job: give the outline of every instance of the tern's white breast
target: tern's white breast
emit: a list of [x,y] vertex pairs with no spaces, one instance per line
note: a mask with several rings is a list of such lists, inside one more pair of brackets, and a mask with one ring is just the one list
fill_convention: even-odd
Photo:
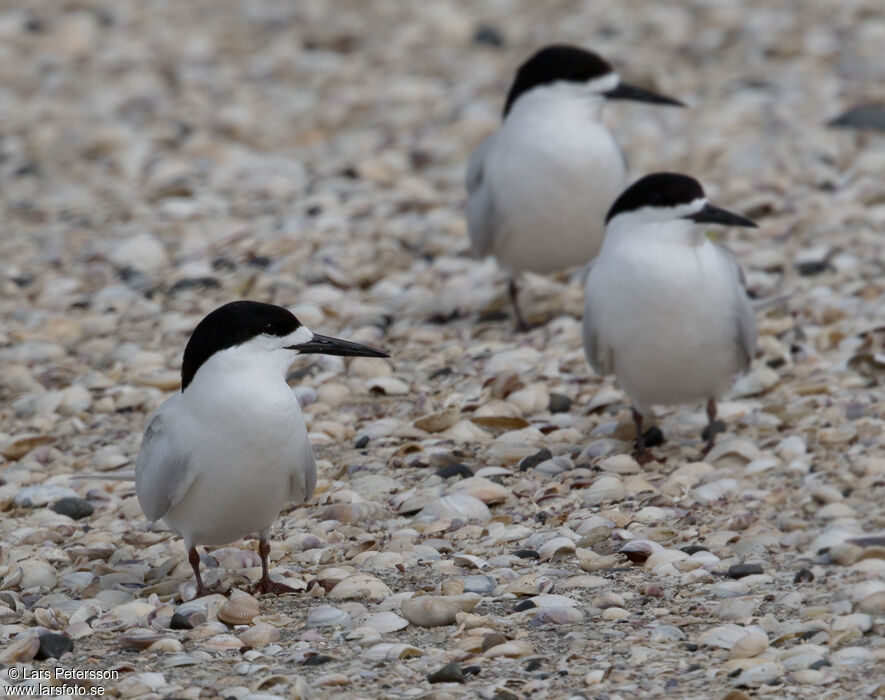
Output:
[[696,246],[677,245],[648,238],[639,238],[606,245],[589,274],[586,289],[586,318],[593,321],[598,346],[611,353],[614,372],[620,385],[638,407],[695,402],[718,396],[727,389],[740,366],[742,357],[738,346],[737,295],[743,293],[725,259],[708,241]]
[[191,454],[190,464],[196,475],[192,485],[180,502],[169,510],[164,518],[169,527],[193,544],[223,544],[269,528],[285,504],[295,496],[292,492],[292,478],[304,480],[304,472],[316,469],[299,403],[290,388],[278,377],[275,382],[262,383],[262,377],[240,376],[230,382],[212,385],[208,382],[192,395],[187,389],[180,405],[184,407],[176,433],[182,448]]
[[485,186],[490,188],[498,223],[493,253],[501,266],[511,271],[552,272],[587,263],[598,251],[604,236],[604,219],[611,204],[626,184],[626,169],[623,157],[610,131],[578,104],[565,105],[528,103],[509,115],[489,152],[485,166]]

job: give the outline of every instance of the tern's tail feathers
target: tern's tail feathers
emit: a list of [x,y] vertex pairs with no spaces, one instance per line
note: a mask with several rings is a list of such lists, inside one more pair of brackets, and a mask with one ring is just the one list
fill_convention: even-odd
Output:
[[98,473],[76,474],[71,476],[72,479],[79,480],[89,480],[93,479],[100,480],[123,481],[135,481],[135,472],[130,470],[131,471],[127,471],[108,473]]
[[776,306],[786,302],[792,297],[792,294],[784,294],[752,300],[752,305],[755,311],[759,311]]

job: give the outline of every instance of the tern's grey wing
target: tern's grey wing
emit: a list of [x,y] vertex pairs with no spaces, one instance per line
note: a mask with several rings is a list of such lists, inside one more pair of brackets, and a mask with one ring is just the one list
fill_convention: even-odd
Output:
[[493,194],[485,178],[485,171],[486,159],[491,148],[494,134],[481,144],[472,155],[469,162],[466,176],[467,202],[467,215],[468,231],[473,248],[478,257],[484,257],[490,254],[494,246],[497,226],[496,220]]
[[195,470],[191,468],[189,455],[176,450],[172,438],[172,423],[167,415],[170,404],[174,405],[175,396],[160,407],[152,417],[144,434],[140,451],[137,459],[135,473],[137,497],[144,513],[152,521],[159,520],[175,505],[180,501],[192,484],[195,476]]
[[593,258],[587,265],[583,274],[586,281],[585,286],[585,302],[584,313],[582,321],[583,341],[586,356],[593,370],[599,375],[613,374],[613,364],[611,350],[603,344],[599,336],[593,312],[593,289],[589,278],[597,258]]
[[314,492],[317,479],[317,472],[314,455],[308,443],[306,458],[299,462],[299,467],[290,475],[290,491],[289,500],[294,503],[298,504],[303,503],[310,499]]
[[734,276],[734,280],[740,287],[739,292],[736,296],[736,308],[735,313],[737,322],[736,337],[742,356],[742,369],[749,367],[755,354],[757,335],[757,330],[754,307],[747,293],[746,280],[743,271],[734,255],[727,248],[717,245],[715,247],[727,262]]

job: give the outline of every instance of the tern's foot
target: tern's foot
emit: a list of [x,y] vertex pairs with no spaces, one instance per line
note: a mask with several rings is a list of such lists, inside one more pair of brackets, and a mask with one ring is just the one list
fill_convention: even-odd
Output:
[[656,447],[662,445],[665,441],[665,437],[661,429],[656,426],[651,426],[643,435],[643,442],[646,447]]
[[298,590],[282,583],[274,581],[269,578],[263,578],[249,588],[248,592],[253,595],[260,594],[267,594],[280,595],[299,592]]
[[712,449],[715,443],[716,434],[726,431],[726,426],[724,422],[720,420],[714,420],[709,423],[702,432],[702,438],[706,441],[704,446],[699,455],[701,459],[705,459]]
[[654,461],[663,462],[664,460],[658,457],[650,450],[646,448],[633,450],[632,456],[642,466]]
[[196,589],[195,598],[216,594],[220,594],[226,597],[229,597],[231,593],[231,589],[222,587],[221,583],[216,583],[209,586],[198,585]]
[[510,318],[510,314],[504,310],[492,310],[479,314],[476,322],[480,324],[483,323],[502,322],[506,321]]
[[717,419],[708,424],[701,433],[701,438],[709,443],[709,447],[707,451],[712,447],[712,442],[717,434],[725,432],[727,427],[724,421]]

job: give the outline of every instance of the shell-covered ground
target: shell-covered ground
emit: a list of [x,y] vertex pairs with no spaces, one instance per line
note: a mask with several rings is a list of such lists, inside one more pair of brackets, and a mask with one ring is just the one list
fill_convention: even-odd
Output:
[[[880,0],[753,2],[380,1],[120,2],[38,0],[0,3],[0,674],[5,684],[50,667],[117,671],[117,679],[90,681],[117,697],[346,697],[853,698],[885,695],[885,358],[885,134],[826,128],[826,122],[854,104],[883,98],[885,17]],[[626,401],[612,380],[592,375],[580,345],[580,276],[531,277],[523,295],[533,331],[514,335],[503,278],[493,263],[470,258],[463,216],[463,173],[471,150],[496,127],[513,68],[537,47],[556,40],[599,50],[627,80],[683,99],[686,110],[617,103],[605,115],[627,154],[633,176],[660,169],[688,172],[702,180],[712,201],[758,220],[760,229],[723,232],[757,297],[789,296],[759,312],[760,343],[753,369],[721,404],[729,428],[704,462],[700,458],[701,406],[658,410],[666,441],[643,467],[629,457],[631,429]],[[182,349],[197,320],[218,305],[239,297],[283,304],[314,330],[387,348],[391,361],[313,356],[295,366],[289,379],[302,401],[321,474],[315,498],[282,514],[273,528],[273,575],[304,592],[256,601],[242,594],[196,599],[179,538],[144,519],[130,481],[74,480],[71,475],[132,468],[147,415],[177,386]],[[255,539],[209,550],[203,560],[206,579],[237,590],[258,576]]]

